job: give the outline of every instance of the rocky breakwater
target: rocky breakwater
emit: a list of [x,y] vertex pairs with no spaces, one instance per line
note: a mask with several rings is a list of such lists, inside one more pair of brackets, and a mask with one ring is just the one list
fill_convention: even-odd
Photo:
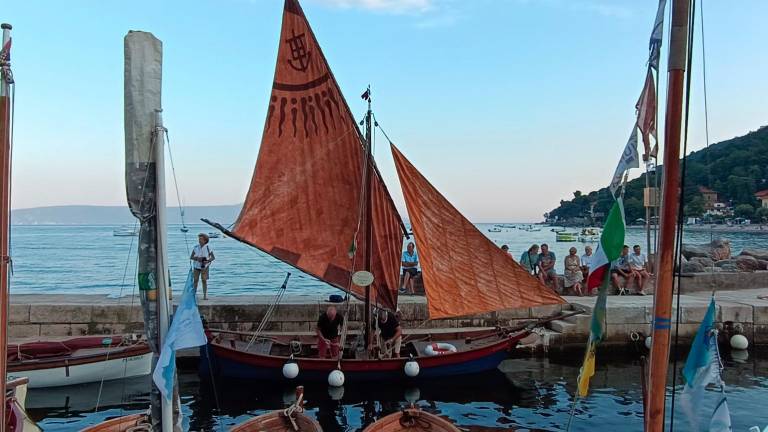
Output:
[[733,255],[730,242],[726,239],[716,239],[709,243],[696,245],[688,244],[683,244],[680,270],[685,278],[681,281],[683,292],[701,291],[768,288],[768,249],[744,249],[737,255]]

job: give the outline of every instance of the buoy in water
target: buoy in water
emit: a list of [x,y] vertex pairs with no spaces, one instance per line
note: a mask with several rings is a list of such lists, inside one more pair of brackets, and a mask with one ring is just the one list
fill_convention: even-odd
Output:
[[333,387],[340,387],[344,385],[345,379],[344,373],[340,370],[336,369],[331,372],[328,377],[328,384]]
[[417,361],[413,360],[410,360],[405,363],[404,368],[405,375],[412,378],[418,376],[418,375],[420,371],[420,367]]
[[737,334],[732,336],[730,340],[730,344],[733,349],[740,350],[746,350],[749,344],[748,340],[745,336],[740,334]]
[[285,378],[289,379],[293,379],[297,377],[299,373],[299,367],[297,363],[293,361],[289,361],[284,364],[282,369],[282,373]]
[[746,350],[732,350],[730,354],[733,361],[737,363],[742,363],[742,364],[747,362],[749,358],[749,352]]
[[651,336],[647,336],[645,340],[645,344],[646,348],[650,350],[652,345],[652,338]]
[[417,387],[410,387],[405,390],[404,394],[405,400],[411,404],[414,404],[420,400],[420,389]]
[[332,400],[337,401],[342,400],[345,390],[343,386],[339,387],[329,387],[328,390],[328,394],[329,396]]

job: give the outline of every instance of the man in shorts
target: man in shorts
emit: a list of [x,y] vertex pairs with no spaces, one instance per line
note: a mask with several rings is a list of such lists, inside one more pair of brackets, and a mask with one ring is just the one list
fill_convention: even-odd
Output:
[[636,295],[645,295],[644,286],[650,278],[650,274],[647,270],[647,259],[645,254],[641,253],[641,247],[638,245],[634,245],[632,254],[630,254],[628,258],[631,270],[634,272],[637,280],[637,288]]
[[541,282],[546,285],[552,282],[552,289],[556,291],[557,289],[557,274],[555,269],[556,257],[554,252],[550,251],[547,244],[541,244],[541,252],[538,256],[538,262],[539,272],[538,276]]
[[209,244],[209,236],[203,232],[198,235],[198,244],[194,247],[190,258],[193,262],[193,266],[194,288],[196,293],[199,279],[202,280],[203,292],[203,299],[207,301],[207,283],[209,275],[209,270],[210,264],[216,259]]
[[[624,294],[629,286],[635,278],[635,274],[630,267],[629,258],[629,247],[624,244],[620,257],[612,262],[610,272],[613,285],[619,295]],[[621,278],[624,278],[625,282],[624,286],[621,285]]]
[[418,258],[418,254],[415,250],[415,245],[412,241],[407,244],[407,250],[402,252],[401,262],[403,273],[403,286],[400,287],[400,293],[405,293],[407,288],[408,294],[415,295],[414,284],[414,280],[418,273],[418,267],[419,263]]

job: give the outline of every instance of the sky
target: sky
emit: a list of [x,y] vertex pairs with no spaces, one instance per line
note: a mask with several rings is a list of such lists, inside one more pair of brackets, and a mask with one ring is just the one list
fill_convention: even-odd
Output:
[[[591,191],[608,184],[635,119],[635,105],[645,79],[648,40],[655,15],[656,0],[302,0],[303,8],[353,112],[361,119],[366,106],[358,96],[369,83],[373,88],[374,110],[382,127],[408,158],[465,215],[475,222],[536,221],[576,190]],[[123,38],[128,30],[151,31],[164,42],[163,109],[183,205],[236,204],[244,200],[258,151],[272,83],[283,0],[28,0],[4,2],[0,19],[14,25],[12,62],[16,83],[13,185],[13,208],[74,204],[121,205],[125,203],[123,120]],[[763,46],[768,39],[768,2],[763,0],[707,1],[703,2],[709,142],[740,136],[768,123],[768,53]],[[693,71],[689,150],[706,147],[700,22],[698,18]],[[405,209],[385,137],[377,135],[376,159],[399,208]],[[665,37],[662,55],[660,131],[662,131],[667,45]],[[169,204],[178,202],[169,182]]]

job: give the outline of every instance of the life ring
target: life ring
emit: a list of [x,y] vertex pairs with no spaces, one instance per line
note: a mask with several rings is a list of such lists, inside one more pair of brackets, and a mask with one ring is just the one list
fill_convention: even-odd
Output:
[[424,351],[426,356],[435,356],[448,354],[457,352],[457,348],[449,343],[432,343],[427,346]]

